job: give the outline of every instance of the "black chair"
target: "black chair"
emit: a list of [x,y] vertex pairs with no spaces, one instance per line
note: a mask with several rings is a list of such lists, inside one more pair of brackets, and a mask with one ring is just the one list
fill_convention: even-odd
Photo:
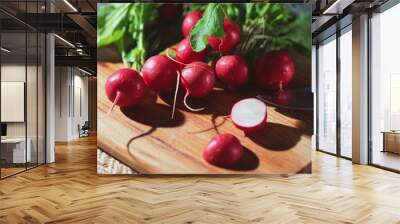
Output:
[[79,138],[84,137],[90,136],[89,135],[90,125],[89,121],[85,121],[84,126],[83,124],[80,128],[80,125],[78,125],[79,137]]

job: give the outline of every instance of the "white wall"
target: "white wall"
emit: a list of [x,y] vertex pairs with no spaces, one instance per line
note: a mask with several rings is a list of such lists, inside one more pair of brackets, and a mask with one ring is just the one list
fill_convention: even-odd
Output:
[[[1,81],[13,81],[24,82],[26,83],[25,77],[26,73],[26,69],[25,64],[21,65],[22,64],[3,64],[1,67]],[[7,122],[7,136],[10,137],[25,137],[25,122]],[[28,70],[32,69],[32,66],[28,66]],[[8,108],[1,108],[1,110],[5,110]],[[31,119],[31,117],[28,117],[29,122]],[[27,93],[28,97],[29,97],[30,93]]]
[[[72,128],[71,133],[74,138],[77,138],[79,133],[77,128],[78,124],[83,125],[85,121],[88,121],[88,78],[83,76],[80,72],[76,76],[76,71],[75,69],[74,81],[73,86],[74,84],[74,90],[73,94],[75,94],[76,95],[72,96],[75,100],[75,105],[74,109],[75,111],[74,116],[72,120]],[[81,95],[78,99],[79,94]],[[79,90],[81,92],[79,93],[78,92]]]
[[[25,121],[24,117],[25,105],[24,106],[25,100],[25,82],[7,82],[1,81],[1,108],[5,108],[1,110],[1,122],[23,122]],[[36,104],[35,106],[34,108],[36,108]]]
[[[75,68],[69,67],[56,67],[55,76],[55,117],[55,141],[69,141],[78,138],[78,125],[83,125],[85,121],[88,121],[88,78],[82,75],[85,75]],[[81,105],[81,112],[80,114],[79,105]]]
[[68,93],[69,82],[70,83],[68,74],[69,68],[65,67],[56,67],[55,70],[55,114],[55,141],[68,141],[68,116],[69,116],[68,112],[69,108],[68,103],[69,98]]
[[[26,72],[25,70],[26,68],[24,63],[23,65],[17,64],[3,64],[1,67],[1,81],[12,81],[25,82],[25,76]],[[25,123],[23,122],[10,122],[12,123],[7,123],[7,136],[10,137],[25,137]],[[1,108],[1,110],[5,110],[7,108]]]
[[[25,64],[11,63],[7,63],[1,65],[1,82],[24,82],[26,86],[26,108],[24,104],[20,110],[23,115],[26,111],[27,119],[21,122],[7,122],[7,137],[12,138],[25,138],[25,134],[29,140],[31,150],[32,160],[35,163],[38,157],[40,163],[44,163],[44,159],[45,141],[44,137],[45,133],[44,127],[45,123],[44,118],[44,94],[45,90],[43,88],[44,84],[43,80],[44,76],[41,69],[41,66],[31,65],[25,66]],[[6,111],[9,110],[13,110],[13,108],[7,107],[1,107],[2,112],[13,113],[13,111]],[[20,90],[22,95],[24,94],[24,90]]]

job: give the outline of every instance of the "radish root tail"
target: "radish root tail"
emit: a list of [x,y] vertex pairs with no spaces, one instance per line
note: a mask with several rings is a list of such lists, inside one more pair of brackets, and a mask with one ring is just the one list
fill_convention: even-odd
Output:
[[185,96],[184,97],[184,101],[183,99],[184,104],[188,110],[189,109],[191,111],[195,112],[204,110],[206,108],[194,108],[190,107],[187,103],[187,97],[189,96],[189,92],[186,92]]
[[176,101],[179,88],[180,77],[180,73],[181,72],[177,71],[177,77],[176,86],[174,98],[173,105],[172,113],[171,118],[171,120],[175,118],[174,117],[176,106]]
[[166,55],[169,59],[181,65],[187,66],[185,65],[188,65],[184,63],[177,60],[170,56],[169,52],[170,50],[170,48],[167,48]]
[[223,55],[221,51],[221,48],[223,44],[223,39],[221,39],[220,44],[219,42],[218,49],[221,57]]
[[279,84],[279,92],[283,92],[283,83],[282,80]]
[[116,96],[112,104],[107,113],[107,117],[110,113],[111,114],[112,111],[120,98],[121,94],[121,92],[119,91],[117,91]]

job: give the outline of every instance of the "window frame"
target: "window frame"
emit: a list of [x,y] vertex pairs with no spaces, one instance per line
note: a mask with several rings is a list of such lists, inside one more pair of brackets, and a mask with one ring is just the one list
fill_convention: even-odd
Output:
[[[341,144],[341,130],[340,105],[341,101],[340,92],[341,70],[340,63],[341,58],[340,55],[340,40],[341,36],[348,32],[352,32],[352,23],[350,23],[345,26],[339,29],[331,35],[320,41],[316,45],[316,57],[315,62],[316,60],[316,88],[317,92],[316,97],[316,131],[316,150],[320,152],[326,153],[331,155],[346,159],[347,160],[351,160],[353,158],[342,155]],[[318,92],[320,91],[319,57],[319,48],[321,43],[330,41],[336,41],[336,102],[336,149],[335,153],[329,152],[325,150],[320,148],[319,137],[320,130],[319,129],[319,120],[320,122],[319,113],[319,106],[320,101]],[[333,38],[331,37],[336,36]]]

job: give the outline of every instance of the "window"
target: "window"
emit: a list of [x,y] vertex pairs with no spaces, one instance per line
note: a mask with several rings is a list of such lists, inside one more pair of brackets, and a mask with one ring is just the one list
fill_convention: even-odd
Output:
[[317,81],[318,91],[318,101],[317,105],[318,111],[318,116],[317,123],[318,131],[317,146],[319,150],[334,154],[348,158],[352,158],[352,27],[350,24],[339,32],[340,36],[334,35],[321,43],[319,45],[317,53],[317,61],[318,77]]
[[318,72],[318,88],[317,92],[318,96],[318,137],[317,141],[318,141],[317,149],[332,153],[336,153],[337,144],[336,110],[336,81],[337,74],[336,67],[336,36],[333,36],[323,43],[319,45],[317,54]]
[[340,154],[345,157],[352,158],[352,37],[351,26],[349,26],[343,30],[340,39]]
[[398,41],[400,38],[400,34],[399,30],[395,28],[400,20],[400,5],[397,5],[381,13],[373,15],[371,19],[371,74],[370,121],[371,121],[370,130],[370,135],[372,143],[371,148],[370,159],[373,164],[397,170],[400,170],[400,132],[400,103],[399,97],[400,93],[400,64],[398,58],[398,52],[400,52],[400,46]]

